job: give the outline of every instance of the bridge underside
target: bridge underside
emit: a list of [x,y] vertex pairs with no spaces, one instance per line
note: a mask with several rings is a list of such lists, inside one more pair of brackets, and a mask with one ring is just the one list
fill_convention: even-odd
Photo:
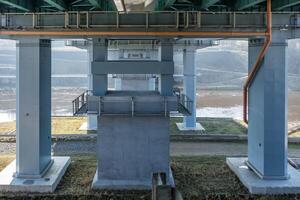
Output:
[[[234,0],[230,1],[226,0],[188,0],[190,1],[182,0],[137,0],[133,1],[129,0],[108,0],[104,1],[100,0],[42,0],[38,1],[30,0],[23,1],[13,0],[0,0],[0,11],[5,12],[44,12],[67,11],[97,11],[95,10],[109,11],[120,10],[118,11],[137,10],[141,11],[145,10],[152,11],[172,10],[181,11],[185,10],[194,11],[196,10],[203,11],[266,11],[266,0]],[[300,0],[272,0],[273,5],[272,8],[275,11],[299,11],[300,7]]]
[[[16,178],[40,178],[52,166],[51,143],[51,39],[56,38],[80,38],[89,40],[90,88],[95,96],[102,97],[107,95],[107,78],[109,73],[140,73],[159,74],[159,92],[162,97],[173,97],[173,76],[174,72],[173,51],[173,46],[182,39],[189,39],[180,44],[183,51],[185,87],[184,91],[189,98],[193,100],[191,116],[183,121],[187,128],[195,128],[196,116],[196,63],[195,56],[199,47],[204,45],[198,39],[193,45],[190,38],[249,38],[249,72],[264,43],[262,39],[267,36],[266,25],[265,0],[242,0],[230,1],[220,0],[184,1],[178,0],[152,1],[152,10],[143,12],[119,12],[114,1],[88,0],[84,1],[58,0],[30,1],[0,0],[0,9],[4,12],[0,16],[0,37],[16,39],[18,52],[17,77],[17,159]],[[273,12],[273,19],[272,30],[273,39],[268,52],[261,63],[262,67],[249,91],[249,95],[248,166],[256,173],[252,176],[262,180],[269,179],[282,180],[290,178],[287,160],[287,67],[286,57],[287,39],[300,38],[300,12]],[[160,56],[157,62],[137,62],[111,61],[107,60],[107,41],[113,39],[141,39],[155,39],[160,41]],[[299,1],[291,0],[273,0],[273,10],[279,11],[288,10],[299,10]],[[115,169],[108,165],[104,168],[99,167],[96,177],[96,182],[102,178],[111,179],[116,179],[121,169]],[[151,170],[160,168],[153,167],[146,176],[132,176],[135,169],[124,172],[124,180],[138,179],[141,177],[149,183]],[[134,120],[138,111],[136,101],[132,98],[126,105]],[[104,98],[97,103],[98,112],[90,114],[97,120],[105,109]],[[167,173],[169,161],[167,153],[163,158],[157,158],[156,166],[164,163],[163,171]],[[150,138],[151,144],[148,149],[154,155],[160,154],[155,152],[155,141]],[[115,159],[119,162],[123,154],[115,147],[112,151],[117,151]],[[167,100],[164,101],[163,107],[165,116],[160,118],[168,118]],[[131,139],[125,149],[129,156],[132,151]],[[146,124],[144,121],[134,131],[142,130]],[[108,177],[101,176],[111,169],[115,170]],[[138,157],[150,157],[147,152],[141,152]],[[164,144],[169,145],[169,137],[163,137]],[[291,191],[300,193],[298,184]],[[109,136],[101,135],[113,143],[114,139]],[[116,134],[125,133],[121,128]],[[136,158],[132,156],[132,161],[137,162]],[[166,136],[169,131],[162,131]],[[290,193],[289,189],[281,192]],[[99,149],[100,154],[106,151]],[[127,133],[123,135],[128,140]],[[111,162],[108,157],[105,162]],[[130,169],[132,163],[127,163]],[[112,128],[107,124],[106,129]],[[165,154],[169,150],[164,148]],[[140,141],[145,142],[144,137]],[[110,155],[111,151],[104,155]],[[133,130],[128,129],[128,133]],[[12,187],[12,191],[17,190]]]

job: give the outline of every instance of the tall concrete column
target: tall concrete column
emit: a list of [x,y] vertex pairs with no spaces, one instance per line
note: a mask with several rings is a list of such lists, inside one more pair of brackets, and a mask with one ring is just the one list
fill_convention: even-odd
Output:
[[183,83],[184,89],[183,93],[193,102],[192,106],[191,115],[189,116],[185,116],[183,120],[183,123],[178,123],[177,125],[179,129],[183,131],[194,130],[204,130],[202,126],[196,121],[196,106],[197,102],[196,93],[197,85],[196,64],[196,59],[195,61],[197,48],[193,47],[187,47],[183,52],[183,63],[184,67],[183,71],[184,79]]
[[17,121],[16,119],[17,128],[16,167],[16,177],[41,177],[51,164],[51,82],[51,40],[45,40],[33,39],[20,39],[17,44]]
[[[287,59],[286,55],[287,51],[287,41],[284,39],[279,39],[274,37],[271,45],[265,57],[260,70],[250,88],[249,93],[249,106],[248,145],[248,162],[250,167],[263,179],[284,179],[288,177],[287,168],[287,106],[288,102],[287,97],[288,93],[287,88]],[[263,40],[250,40],[249,45],[249,71],[250,71],[263,44]]]
[[[173,74],[162,74],[160,75],[159,76],[159,90],[162,96],[171,96],[173,95],[173,91],[174,79]],[[160,41],[159,54],[159,61],[169,61],[173,62],[173,41],[170,39],[163,39]]]
[[[88,49],[89,57],[90,61],[88,79],[89,82],[88,87],[89,90],[92,91],[93,95],[97,96],[101,96],[105,95],[106,92],[108,87],[108,79],[107,74],[93,74],[92,69],[92,63],[96,61],[107,61],[108,54],[108,50],[107,43],[106,39],[100,38],[93,38]],[[98,123],[97,118],[97,114],[93,113],[88,113],[87,126],[87,130],[97,130],[97,125]]]
[[16,122],[17,126],[16,130],[16,160],[7,166],[4,170],[0,172],[0,191],[11,192],[53,192],[58,184],[70,162],[70,157],[52,157],[51,154],[51,40],[32,38],[22,38],[17,43],[17,83]]

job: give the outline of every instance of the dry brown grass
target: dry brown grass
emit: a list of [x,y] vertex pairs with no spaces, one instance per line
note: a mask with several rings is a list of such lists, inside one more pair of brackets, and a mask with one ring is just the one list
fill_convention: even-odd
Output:
[[79,130],[80,126],[85,122],[86,122],[86,118],[84,117],[53,117],[52,120],[52,134],[85,134],[88,132]]
[[0,171],[1,171],[11,162],[15,159],[15,156],[13,155],[0,155]]
[[[53,117],[52,120],[52,134],[85,134],[88,132],[79,130],[80,126],[85,122],[86,122],[86,118],[84,117]],[[13,131],[16,129],[16,125],[15,121],[11,122],[6,122],[0,123],[0,133],[4,133]]]
[[1,122],[0,125],[0,133],[4,133],[13,131],[17,128],[16,127],[15,121],[11,121],[13,122]]

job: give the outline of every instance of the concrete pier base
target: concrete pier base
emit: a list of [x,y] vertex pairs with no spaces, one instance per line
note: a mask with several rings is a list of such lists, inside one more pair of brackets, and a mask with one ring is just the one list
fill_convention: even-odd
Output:
[[248,159],[246,158],[226,158],[226,162],[230,169],[237,175],[240,180],[248,189],[250,193],[255,194],[293,194],[300,193],[300,172],[298,171],[289,164],[287,170],[290,177],[289,179],[281,180],[274,180],[262,179],[253,171],[248,167],[246,163]]
[[70,157],[52,157],[53,163],[45,174],[42,178],[37,178],[33,179],[27,178],[18,178],[14,176],[16,171],[16,161],[11,162],[4,170],[0,172],[0,191],[3,192],[40,192],[38,193],[54,192],[54,191],[68,167],[71,161]]
[[126,116],[101,116],[99,120],[97,153],[98,167],[92,186],[93,188],[118,189],[151,189],[152,183],[152,174],[157,173],[163,173],[167,174],[167,184],[174,184],[174,182],[170,171],[169,142],[169,131],[170,121],[169,117],[159,116],[140,116],[136,117]]
[[[152,187],[152,181],[150,180],[119,180],[103,179],[99,179],[98,176],[98,168],[93,179],[92,186],[92,188],[97,189],[105,189],[124,190],[150,190]],[[172,187],[175,187],[175,184],[172,171],[170,167],[169,174],[169,178],[168,185]]]
[[181,131],[205,131],[205,128],[199,123],[194,124],[197,126],[193,127],[187,127],[186,128],[185,123],[176,123],[177,128]]

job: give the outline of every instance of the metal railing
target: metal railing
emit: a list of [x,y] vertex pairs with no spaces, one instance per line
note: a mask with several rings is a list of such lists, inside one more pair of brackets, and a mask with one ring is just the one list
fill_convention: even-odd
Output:
[[[1,27],[5,29],[62,29],[60,28],[71,29],[98,28],[111,28],[115,29],[124,28],[141,28],[145,29],[156,28],[188,29],[195,28],[261,28],[266,28],[265,12],[211,12],[189,11],[159,11],[137,12],[129,12],[129,13],[114,11],[83,11],[79,12],[75,11],[69,11],[67,12],[46,12],[24,13],[6,13],[0,14],[0,19]],[[300,23],[298,21],[300,13],[295,12],[291,13],[287,12],[274,12],[273,15],[289,15],[291,19],[289,20],[288,24],[277,24],[275,20],[273,26],[275,27],[284,25],[295,26],[299,27]]]
[[101,97],[93,96],[88,96],[88,100],[87,113],[91,113],[101,115],[130,115],[133,117],[139,115],[159,115],[168,116],[171,111],[177,111],[177,98],[174,96],[161,96],[105,96]]
[[174,89],[174,96],[162,96],[158,95],[150,96],[145,95],[137,96],[93,96],[91,91],[86,91],[80,95],[74,100],[72,101],[73,109],[73,115],[80,115],[90,113],[101,115],[129,115],[133,116],[140,115],[161,115],[168,116],[170,112],[178,112],[184,115],[191,115],[193,110],[193,101],[184,94],[183,95],[179,89]]
[[84,92],[72,101],[73,115],[74,115],[78,114],[83,107],[87,105],[88,98],[89,92],[90,91],[86,91]]
[[189,114],[187,115],[191,115],[193,111],[193,107],[194,103],[187,95],[183,94],[181,90],[178,88],[174,88],[174,94],[177,96],[178,100],[178,112],[182,113],[185,112]]

